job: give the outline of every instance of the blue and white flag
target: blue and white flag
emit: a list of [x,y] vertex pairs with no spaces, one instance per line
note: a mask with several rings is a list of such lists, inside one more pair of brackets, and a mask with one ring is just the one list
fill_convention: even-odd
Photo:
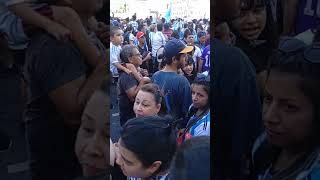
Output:
[[171,18],[172,10],[172,0],[171,0],[169,6],[167,10],[164,19],[165,17],[166,22],[170,22]]

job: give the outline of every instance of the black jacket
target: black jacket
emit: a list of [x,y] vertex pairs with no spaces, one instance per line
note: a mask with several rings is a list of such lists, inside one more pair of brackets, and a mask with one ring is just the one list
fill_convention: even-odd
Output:
[[248,178],[243,173],[246,162],[244,158],[245,155],[249,155],[253,143],[256,137],[260,134],[262,125],[261,120],[261,106],[257,88],[256,86],[255,71],[253,66],[246,55],[239,49],[225,44],[219,40],[214,39],[211,43],[215,53],[213,54],[212,63],[212,71],[211,75],[213,89],[211,91],[211,103],[214,120],[212,125],[213,129],[212,133],[213,141],[213,173],[214,177],[219,177],[223,179],[227,178],[227,177],[240,180]]

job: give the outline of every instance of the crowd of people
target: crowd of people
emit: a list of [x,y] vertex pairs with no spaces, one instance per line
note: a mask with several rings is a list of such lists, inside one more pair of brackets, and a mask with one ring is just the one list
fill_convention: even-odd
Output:
[[[185,179],[185,176],[199,177],[203,179],[210,179],[210,145],[209,141],[210,131],[210,102],[209,98],[210,92],[210,34],[207,20],[203,24],[203,20],[185,21],[178,19],[168,22],[164,18],[155,20],[151,17],[137,20],[134,14],[131,19],[122,20],[113,17],[110,21],[110,70],[113,80],[113,84],[118,90],[118,102],[119,111],[121,131],[119,140],[114,144],[115,158],[115,167],[120,166],[123,174],[132,180],[139,179]],[[184,151],[192,153],[202,152],[203,156],[195,158],[191,154],[180,157],[175,156],[176,151]],[[197,165],[187,165],[186,161],[190,162],[198,159],[207,166],[196,169]],[[199,149],[187,150],[194,143],[199,145]]]
[[[319,10],[320,0],[214,0],[210,3],[212,7],[213,23],[206,19],[195,20],[177,19],[168,20],[151,17],[137,20],[136,15],[125,19],[106,17],[107,2],[102,0],[50,0],[24,1],[2,0],[0,4],[0,73],[19,77],[17,85],[9,93],[17,92],[21,99],[13,114],[20,118],[14,123],[22,124],[25,134],[31,178],[35,180],[44,179],[82,180],[86,179],[173,180],[215,179],[219,180],[254,179],[265,180],[278,179],[315,180],[320,178],[319,122],[320,88],[320,15]],[[120,138],[112,142],[110,127],[110,108],[119,107]],[[0,150],[15,144],[8,129],[0,125]],[[109,103],[112,96],[117,96],[117,105]],[[110,87],[116,87],[118,94],[110,94]],[[0,119],[6,123],[13,120]],[[211,57],[210,48],[215,52]]]

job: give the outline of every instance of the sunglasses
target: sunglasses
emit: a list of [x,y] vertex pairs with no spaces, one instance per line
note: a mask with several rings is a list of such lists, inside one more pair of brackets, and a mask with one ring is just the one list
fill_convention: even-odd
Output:
[[280,42],[278,49],[277,56],[277,61],[272,63],[271,67],[293,63],[299,65],[303,68],[303,72],[306,74],[312,74],[316,73],[320,75],[320,42],[317,42],[310,45],[305,44],[303,41],[293,38],[283,38]]

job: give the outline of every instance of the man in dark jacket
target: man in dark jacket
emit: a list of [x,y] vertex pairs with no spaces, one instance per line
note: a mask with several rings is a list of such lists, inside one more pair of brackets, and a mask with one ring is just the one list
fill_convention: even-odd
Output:
[[[256,80],[254,67],[246,55],[239,49],[225,44],[217,39],[213,39],[211,47],[214,51],[212,65],[213,68],[211,73],[213,81],[212,101],[211,102],[213,112],[214,120],[212,135],[214,143],[213,146],[213,174],[214,179],[248,179],[247,169],[248,154],[255,139],[260,134],[261,124],[261,106],[256,85]],[[213,6],[214,18],[216,23],[213,27],[220,23],[230,21],[239,15],[240,7],[240,0],[214,0],[211,5]]]

